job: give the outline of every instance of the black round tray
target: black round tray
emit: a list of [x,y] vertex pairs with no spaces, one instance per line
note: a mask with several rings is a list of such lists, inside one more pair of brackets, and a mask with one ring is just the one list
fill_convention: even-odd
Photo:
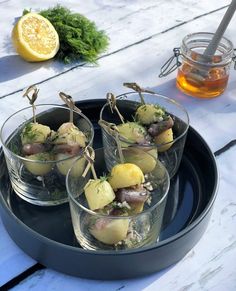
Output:
[[[160,270],[178,261],[196,244],[203,234],[207,226],[216,194],[218,182],[218,174],[214,156],[204,140],[194,129],[190,127],[180,168],[176,176],[172,180],[165,212],[163,227],[159,242],[149,247],[125,251],[89,251],[81,248],[74,237],[68,204],[51,207],[34,206],[20,199],[13,191],[10,184],[4,157],[1,150],[0,155],[0,213],[5,227],[12,238],[25,252],[43,265],[68,274],[81,277],[95,279],[115,279],[128,278],[146,275]],[[100,110],[105,100],[96,100],[80,101],[76,104],[92,122],[95,130],[94,148],[100,148],[102,144],[100,128],[97,123]]]

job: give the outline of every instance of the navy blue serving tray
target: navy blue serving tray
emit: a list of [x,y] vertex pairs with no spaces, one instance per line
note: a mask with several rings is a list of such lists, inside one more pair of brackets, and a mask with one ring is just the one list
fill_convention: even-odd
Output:
[[[107,280],[129,278],[147,275],[156,272],[177,262],[198,242],[207,227],[216,195],[218,182],[218,174],[214,156],[205,141],[194,129],[190,127],[187,138],[182,161],[178,173],[172,179],[165,213],[163,226],[159,242],[147,247],[133,250],[121,251],[89,251],[81,248],[74,236],[68,204],[50,207],[43,207],[32,205],[20,199],[11,188],[3,152],[0,152],[0,214],[7,231],[20,248],[37,261],[45,266],[67,274],[86,278]],[[94,148],[102,147],[101,131],[98,124],[99,114],[105,100],[95,100],[80,101],[76,104],[91,121],[95,130]]]

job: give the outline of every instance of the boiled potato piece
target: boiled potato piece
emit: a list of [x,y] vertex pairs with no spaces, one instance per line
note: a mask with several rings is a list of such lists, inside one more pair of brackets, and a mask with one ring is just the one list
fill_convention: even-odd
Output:
[[[128,123],[121,124],[117,126],[118,129],[121,136],[125,138],[128,142],[133,143],[138,143],[142,142],[145,138],[146,133],[147,133],[145,128],[137,123],[135,122],[126,122]],[[123,142],[121,143],[123,147],[128,146],[125,142]]]
[[103,218],[99,218],[96,222],[94,226],[90,230],[90,232],[95,238],[103,243],[111,245],[116,244],[121,241],[125,239],[127,235],[129,224],[129,220],[120,218],[115,219]]
[[154,148],[152,149],[147,151],[147,153],[156,159],[158,158],[158,152],[156,148]]
[[[67,173],[72,166],[73,164],[73,167],[70,172],[73,177],[80,177],[85,169],[86,159],[82,157],[79,160],[78,157],[71,157],[71,155],[61,153],[56,155],[56,165],[59,171],[62,175],[66,176]],[[66,160],[59,162],[57,162],[64,159],[66,159]],[[74,165],[74,163],[77,158],[78,160]]]
[[163,152],[168,150],[172,145],[173,137],[173,133],[172,128],[166,130],[154,138],[154,142],[158,145],[162,145],[163,143],[163,146],[160,146],[158,149],[159,152]]
[[67,122],[69,123],[65,123],[60,126],[57,132],[57,135],[53,142],[55,143],[53,144],[64,144],[73,145],[77,144],[81,146],[81,147],[85,147],[87,139],[83,132],[78,129],[73,123]]
[[124,158],[127,163],[132,163],[138,166],[142,171],[145,174],[149,173],[155,168],[156,164],[157,154],[157,150],[155,149],[153,149],[149,151],[145,151],[138,148],[130,147],[126,149],[123,149],[123,154]]
[[113,167],[111,171],[110,176],[108,179],[108,181],[113,189],[116,189],[128,187],[136,185],[141,185],[139,184],[144,183],[144,176],[142,171],[137,165],[130,163],[126,163],[122,164],[118,164]]
[[21,134],[21,140],[23,145],[27,144],[36,143],[44,143],[50,134],[51,133],[51,129],[48,126],[37,123],[28,123],[24,128]]
[[52,155],[48,153],[39,153],[37,154],[26,156],[26,158],[32,160],[32,162],[28,161],[24,161],[24,164],[28,171],[37,176],[43,176],[50,172],[52,169],[54,165],[55,164],[47,161],[52,161],[53,159]]
[[146,202],[135,202],[137,203],[133,202],[130,202],[129,204],[131,208],[132,214],[137,214],[142,212],[143,211],[144,203]]
[[165,112],[160,106],[152,104],[144,104],[146,105],[141,105],[137,110],[135,114],[135,119],[141,123],[142,124],[147,125],[155,122],[162,121],[165,114]]
[[111,186],[107,181],[103,181],[99,179],[93,180],[95,179],[90,179],[88,183],[85,185],[84,189],[86,198],[90,209],[93,210],[100,209],[112,202],[115,198],[115,194]]
[[59,135],[60,134],[66,134],[74,130],[78,130],[78,128],[71,122],[67,122],[65,123],[64,123],[59,127],[57,131]]
[[57,144],[67,144],[72,146],[77,144],[82,147],[84,148],[86,145],[86,138],[82,131],[74,131],[66,134],[58,135],[57,136],[52,143]]

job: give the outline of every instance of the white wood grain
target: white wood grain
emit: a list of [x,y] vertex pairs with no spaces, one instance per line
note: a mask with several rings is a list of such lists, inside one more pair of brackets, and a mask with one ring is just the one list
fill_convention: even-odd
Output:
[[28,256],[26,256],[24,252],[18,248],[18,246],[12,241],[3,225],[1,219],[0,222],[0,254],[1,252],[0,259],[0,286],[2,286],[3,285],[14,277],[23,272],[27,269],[29,268],[36,263],[33,259]]
[[[131,81],[135,81],[144,87],[147,87],[175,99],[184,105],[188,109],[191,125],[199,131],[209,144],[213,151],[215,151],[223,146],[231,140],[235,138],[235,131],[231,130],[231,125],[235,122],[236,116],[234,113],[236,109],[235,97],[236,93],[235,80],[236,82],[236,71],[231,70],[229,85],[225,93],[221,96],[217,98],[209,100],[203,100],[186,96],[180,92],[175,87],[175,72],[166,78],[159,79],[158,76],[161,65],[169,58],[172,53],[172,49],[180,44],[183,37],[191,32],[213,30],[217,21],[222,16],[223,10],[204,17],[200,18],[168,32],[157,36],[140,44],[131,47],[110,56],[105,57],[100,60],[98,67],[79,67],[67,73],[57,77],[39,85],[40,91],[38,103],[62,103],[58,96],[58,92],[63,91],[73,96],[75,100],[99,98],[104,98],[108,91],[118,94],[128,90],[122,86],[123,82]],[[26,99],[22,100],[22,93],[20,92],[0,100],[0,108],[8,108],[8,112],[12,112],[17,102],[17,109],[25,107],[27,103]],[[227,29],[227,37],[236,43],[234,26],[235,28],[236,18]],[[7,110],[0,117],[0,125],[7,115]]]
[[[74,11],[79,12],[85,15],[95,22],[99,28],[105,30],[110,38],[110,45],[108,53],[113,52],[152,36],[162,32],[170,28],[190,20],[200,15],[227,5],[231,1],[218,0],[216,4],[215,1],[208,1],[207,6],[205,0],[191,0],[191,6],[188,0],[177,1],[173,0],[165,1],[161,0],[157,1],[152,0],[144,1],[127,1],[123,0],[117,1],[114,5],[114,1],[68,1],[64,0],[59,2],[61,5],[65,5]],[[0,4],[1,14],[0,55],[0,83],[3,83],[0,93],[0,97],[30,85],[30,83],[36,83],[56,75],[63,71],[70,69],[74,65],[64,65],[54,61],[50,61],[38,64],[36,63],[28,63],[24,61],[16,55],[12,46],[10,36],[16,18],[20,17],[24,8],[35,10],[51,7],[58,3],[58,0],[44,1],[40,3],[33,1],[23,1],[11,0]]]

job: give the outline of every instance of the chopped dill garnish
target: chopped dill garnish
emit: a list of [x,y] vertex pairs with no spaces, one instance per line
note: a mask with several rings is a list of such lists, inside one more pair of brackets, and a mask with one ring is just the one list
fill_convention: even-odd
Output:
[[107,181],[108,177],[107,175],[103,174],[103,176],[100,176],[100,181],[102,182]]
[[40,132],[35,131],[37,130],[32,130],[33,123],[32,125],[32,123],[28,123],[24,128],[21,134],[21,136],[23,139],[27,139],[28,143],[30,141],[34,141],[34,140],[39,133]]

